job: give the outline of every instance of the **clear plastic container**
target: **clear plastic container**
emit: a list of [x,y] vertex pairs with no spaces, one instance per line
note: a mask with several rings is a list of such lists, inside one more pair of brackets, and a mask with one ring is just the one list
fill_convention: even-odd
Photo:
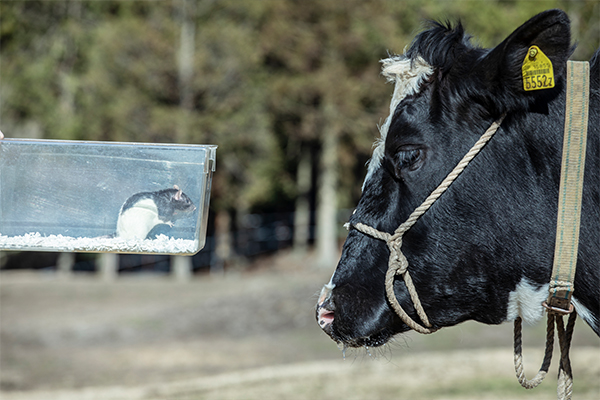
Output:
[[215,169],[216,146],[136,143],[16,139],[0,139],[0,250],[102,252],[193,255],[204,247],[212,176]]

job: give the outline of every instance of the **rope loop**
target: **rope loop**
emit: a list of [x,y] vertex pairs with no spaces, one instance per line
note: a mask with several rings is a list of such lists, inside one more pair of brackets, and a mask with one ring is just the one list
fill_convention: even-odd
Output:
[[549,310],[547,320],[547,330],[545,352],[543,361],[539,371],[533,379],[529,380],[525,377],[523,364],[522,347],[522,337],[521,333],[522,325],[521,317],[517,317],[514,322],[514,358],[515,370],[517,378],[522,387],[529,389],[535,388],[543,381],[550,367],[554,345],[554,335],[555,327],[558,336],[561,356],[559,367],[559,371],[557,389],[557,398],[560,400],[570,400],[572,396],[573,379],[569,356],[569,350],[577,314],[576,312],[570,313],[566,329],[561,315]]
[[529,389],[537,387],[544,379],[551,363],[554,340],[554,321],[553,316],[548,315],[547,327],[546,344],[544,358],[540,369],[534,378],[530,380],[526,378],[524,371],[522,349],[522,321],[521,317],[517,317],[514,322],[514,358],[515,370],[517,378],[522,387]]

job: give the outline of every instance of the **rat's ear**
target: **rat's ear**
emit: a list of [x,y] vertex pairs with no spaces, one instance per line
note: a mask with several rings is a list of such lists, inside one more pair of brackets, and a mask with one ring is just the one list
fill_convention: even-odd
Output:
[[181,200],[182,196],[182,190],[178,188],[175,188],[179,190],[177,192],[173,197],[174,199],[178,201]]
[[173,184],[173,188],[177,190],[181,189],[178,187],[179,186],[175,184],[174,186]]

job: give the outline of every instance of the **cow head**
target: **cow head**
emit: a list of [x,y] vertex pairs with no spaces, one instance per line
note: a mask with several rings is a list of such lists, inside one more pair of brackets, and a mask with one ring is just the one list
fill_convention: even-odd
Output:
[[[381,137],[376,143],[363,186],[362,196],[350,220],[350,230],[338,265],[330,281],[322,290],[317,306],[317,319],[322,329],[336,341],[348,346],[376,346],[384,344],[391,336],[409,329],[391,309],[385,294],[384,276],[388,265],[389,251],[385,243],[358,231],[351,226],[359,222],[391,234],[444,178],[490,125],[503,114],[507,116],[495,137],[447,191],[404,237],[402,249],[410,264],[409,270],[424,308],[434,329],[453,325],[470,319],[494,325],[506,320],[509,294],[524,277],[540,285],[549,279],[552,255],[556,188],[560,173],[560,165],[545,162],[545,157],[559,157],[560,146],[550,144],[562,129],[562,119],[551,110],[559,107],[567,60],[571,52],[569,19],[561,10],[551,10],[533,17],[492,50],[474,47],[460,25],[453,27],[436,24],[416,37],[406,53],[383,61],[383,75],[395,85],[389,116],[380,129]],[[531,45],[537,45],[552,62],[557,86],[539,91],[524,91],[521,67]],[[403,281],[399,278],[394,285],[395,295],[401,305],[414,320],[419,321]]]

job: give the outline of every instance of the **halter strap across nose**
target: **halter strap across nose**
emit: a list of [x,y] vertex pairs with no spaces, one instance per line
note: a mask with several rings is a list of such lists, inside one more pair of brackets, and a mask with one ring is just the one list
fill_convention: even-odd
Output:
[[[434,332],[438,329],[433,328],[422,306],[408,270],[409,263],[401,249],[403,236],[448,188],[493,136],[500,126],[505,116],[504,114],[494,122],[442,182],[426,199],[420,206],[416,208],[406,221],[397,228],[393,234],[381,231],[360,222],[353,224],[354,228],[363,233],[377,239],[385,241],[390,251],[385,281],[386,295],[393,309],[406,325],[419,333],[428,334]],[[396,275],[402,276],[416,311],[423,324],[421,325],[412,319],[403,309],[396,298],[393,287]]]

